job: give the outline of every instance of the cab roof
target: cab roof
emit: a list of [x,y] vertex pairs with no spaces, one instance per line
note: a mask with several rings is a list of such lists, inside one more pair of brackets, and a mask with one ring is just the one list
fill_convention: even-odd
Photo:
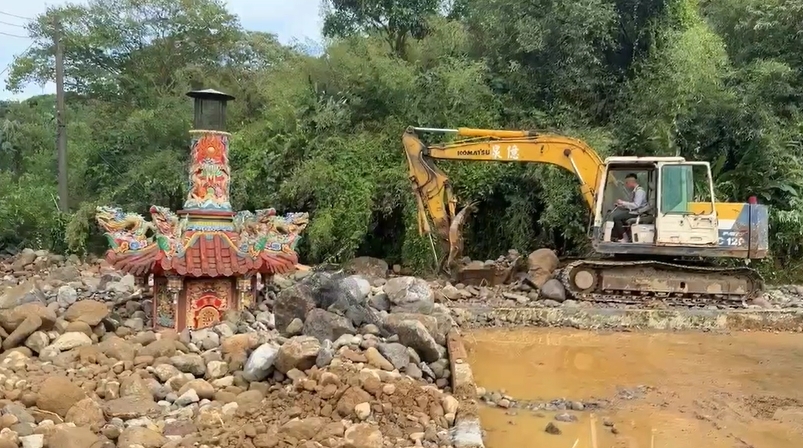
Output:
[[607,157],[604,162],[606,165],[611,164],[643,164],[660,162],[681,163],[686,162],[685,158],[677,156],[667,157],[648,157],[626,156],[615,156],[611,157]]

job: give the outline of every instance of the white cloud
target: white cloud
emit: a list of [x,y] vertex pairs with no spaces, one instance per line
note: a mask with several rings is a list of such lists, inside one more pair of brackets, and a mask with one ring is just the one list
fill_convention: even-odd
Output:
[[[321,0],[227,0],[229,10],[240,17],[241,22],[246,29],[275,33],[283,43],[302,42],[319,42],[322,23],[320,8]],[[46,11],[48,6],[57,6],[69,3],[85,3],[85,1],[49,0],[27,0],[16,2],[8,0],[0,0],[0,34],[0,54],[0,72],[12,63],[14,56],[23,53],[31,42],[25,29],[21,28],[27,21]],[[0,100],[11,99],[22,99],[35,95],[55,92],[55,86],[51,83],[43,88],[35,85],[28,86],[21,94],[14,94],[4,89],[7,72],[0,75]]]

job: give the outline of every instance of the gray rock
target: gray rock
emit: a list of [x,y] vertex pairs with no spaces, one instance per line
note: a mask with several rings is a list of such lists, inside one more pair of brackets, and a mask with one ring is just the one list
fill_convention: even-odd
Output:
[[361,274],[370,277],[385,278],[389,269],[387,262],[377,258],[364,256],[355,258],[347,264],[347,269],[357,274]]
[[17,418],[19,422],[26,423],[36,423],[35,419],[27,410],[23,405],[16,403],[8,403],[3,409],[3,414],[12,414]]
[[340,302],[346,306],[352,303],[356,303],[357,297],[352,295],[350,290],[342,281],[347,277],[341,272],[335,273],[315,272],[303,278],[300,284],[308,287],[311,301],[316,308],[328,309],[335,303]]
[[543,285],[540,290],[540,295],[542,298],[554,300],[558,302],[563,302],[566,298],[566,293],[563,284],[559,280],[555,279],[548,279]]
[[324,340],[321,344],[321,347],[316,358],[315,363],[318,368],[322,368],[329,365],[334,358],[335,354],[332,341],[328,340]]
[[4,292],[0,293],[0,309],[10,309],[26,303],[37,302],[46,303],[48,298],[35,282],[31,281],[6,289]]
[[257,322],[263,323],[268,329],[274,329],[276,324],[275,317],[271,312],[267,311],[259,311],[255,317]]
[[136,332],[141,332],[144,328],[144,321],[142,318],[136,317],[134,318],[126,319],[123,323],[124,326],[129,328]]
[[399,342],[416,350],[425,362],[432,362],[436,361],[445,355],[445,349],[437,343],[427,330],[422,323],[416,320],[406,320],[401,322],[397,329],[399,338]]
[[409,363],[405,369],[406,374],[414,379],[419,380],[423,378],[423,374],[421,370],[417,365],[413,363]]
[[19,438],[23,448],[42,448],[44,445],[44,434],[32,434],[20,437]]
[[203,329],[201,330],[196,330],[191,332],[191,342],[196,345],[196,346],[205,350],[210,350],[216,348],[220,346],[220,337],[217,333],[210,329]]
[[58,349],[52,346],[48,346],[43,348],[39,354],[39,360],[46,362],[51,362],[61,353]]
[[422,362],[418,365],[423,374],[430,378],[434,380],[438,378],[436,376],[435,374],[426,363]]
[[379,343],[377,348],[381,354],[393,364],[394,368],[401,370],[407,366],[410,362],[410,358],[407,347],[399,343]]
[[57,295],[57,299],[59,306],[67,308],[78,300],[78,294],[76,290],[72,287],[68,285],[64,285],[59,288]]
[[320,342],[327,339],[333,341],[344,334],[354,334],[356,330],[349,319],[343,316],[321,309],[315,309],[310,311],[304,324],[303,330],[303,334],[317,338]]
[[107,289],[107,285],[110,283],[120,281],[122,277],[118,273],[114,272],[107,272],[102,275],[99,282],[98,287],[99,290],[103,290]]
[[384,292],[386,293],[391,304],[391,312],[407,312],[414,313],[429,314],[433,311],[434,305],[434,296],[433,292],[425,280],[410,276],[391,278],[384,287]]
[[40,331],[36,331],[27,338],[24,345],[36,353],[39,353],[49,345],[50,340],[46,333]]
[[358,275],[352,275],[342,280],[342,287],[346,288],[358,302],[363,303],[372,290],[370,282],[366,279]]
[[553,422],[549,422],[546,426],[544,431],[547,433],[555,435],[560,435],[563,433],[562,432]]
[[224,376],[228,373],[228,365],[226,362],[218,360],[208,361],[206,368],[206,376],[210,379],[215,379],[220,378]]
[[294,318],[287,326],[285,330],[285,334],[290,337],[292,336],[299,335],[303,331],[304,323],[300,318]]
[[226,338],[234,335],[236,328],[233,328],[229,323],[225,322],[214,327],[216,332],[222,337]]
[[202,357],[197,354],[185,354],[183,355],[177,355],[170,358],[171,363],[180,371],[186,373],[190,373],[199,378],[204,376],[206,369],[205,363]]
[[79,332],[70,332],[60,335],[51,345],[60,351],[68,351],[80,347],[92,345],[92,340],[85,333]]
[[560,413],[562,414],[558,414],[554,417],[556,421],[567,422],[575,422],[578,420],[576,416],[572,414],[566,413]]
[[189,389],[175,400],[175,404],[182,407],[194,403],[201,401],[195,389]]
[[391,307],[391,304],[386,293],[381,293],[373,296],[368,299],[369,306],[377,310],[382,311],[390,311]]
[[358,276],[344,277],[341,273],[321,281],[316,292],[316,304],[321,308],[346,317],[356,326],[368,323],[378,325],[381,318],[368,306],[365,300],[371,289],[370,284],[364,279]]
[[316,304],[314,296],[314,290],[308,285],[304,283],[298,283],[289,288],[282,290],[278,295],[273,309],[275,317],[275,326],[279,329],[284,329],[296,318],[304,321],[308,313],[315,308]]
[[415,320],[421,322],[438,344],[442,345],[446,345],[446,338],[448,331],[452,328],[453,324],[451,317],[447,314],[436,313],[431,315],[420,314],[416,313],[393,313],[386,316],[383,322],[384,326],[392,333],[397,334],[400,324],[407,320]]
[[20,271],[24,269],[27,265],[33,264],[37,257],[36,252],[29,248],[25,248],[23,251],[18,254],[16,260],[12,264],[12,269],[15,271]]
[[279,349],[270,343],[265,343],[253,351],[247,360],[243,369],[243,377],[249,381],[261,381],[267,378],[274,365]]
[[447,369],[449,368],[449,360],[445,359],[440,359],[436,361],[429,364],[428,366],[431,370],[436,378],[443,378]]

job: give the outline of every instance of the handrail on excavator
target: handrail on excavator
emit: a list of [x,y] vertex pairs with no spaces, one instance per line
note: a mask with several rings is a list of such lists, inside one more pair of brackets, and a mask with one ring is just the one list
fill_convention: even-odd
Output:
[[472,128],[461,127],[456,129],[444,128],[411,127],[407,129],[419,132],[444,133],[451,133],[466,137],[479,137],[502,138],[516,138],[527,137],[537,135],[536,131],[510,130],[499,130]]

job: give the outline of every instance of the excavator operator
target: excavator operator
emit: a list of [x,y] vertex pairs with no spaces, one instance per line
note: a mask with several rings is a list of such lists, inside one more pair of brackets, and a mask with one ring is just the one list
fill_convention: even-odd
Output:
[[611,218],[614,223],[611,236],[612,241],[627,242],[630,240],[625,232],[625,226],[628,219],[632,218],[636,215],[638,210],[647,204],[647,196],[646,192],[638,183],[637,174],[631,173],[625,177],[625,187],[631,194],[630,201],[625,201],[619,198],[616,202],[616,207],[611,214]]

